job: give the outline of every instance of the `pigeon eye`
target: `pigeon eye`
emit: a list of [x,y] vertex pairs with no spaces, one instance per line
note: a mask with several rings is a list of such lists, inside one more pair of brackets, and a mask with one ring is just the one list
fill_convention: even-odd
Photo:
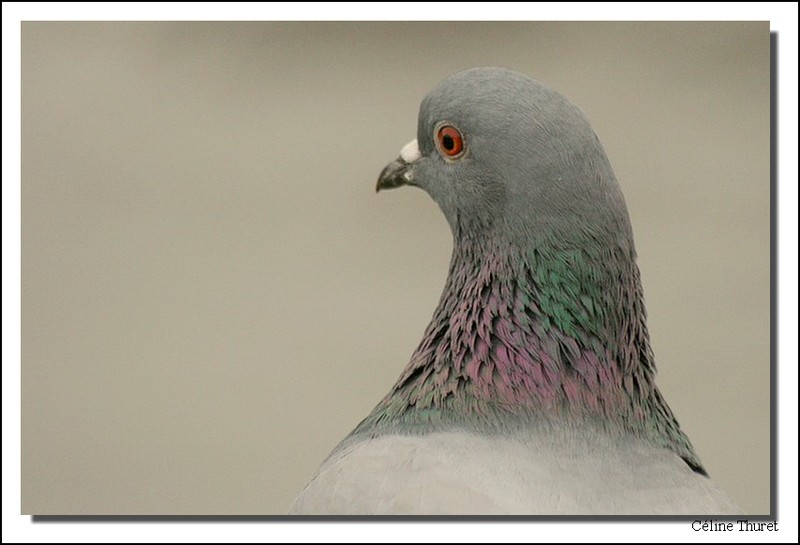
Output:
[[437,131],[436,138],[439,150],[445,156],[451,158],[457,158],[463,151],[464,147],[462,134],[457,128],[451,125],[442,125]]

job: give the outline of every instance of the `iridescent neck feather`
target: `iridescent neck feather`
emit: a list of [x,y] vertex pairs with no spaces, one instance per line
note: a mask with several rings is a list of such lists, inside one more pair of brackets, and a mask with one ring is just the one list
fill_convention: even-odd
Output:
[[700,467],[689,443],[654,384],[655,368],[647,330],[640,278],[632,243],[600,246],[578,241],[574,244],[540,243],[523,251],[497,236],[479,240],[464,236],[464,230],[454,228],[454,249],[447,280],[440,301],[416,351],[392,390],[353,432],[373,435],[399,428],[413,432],[454,427],[504,430],[512,420],[522,424],[548,421],[596,422],[617,427],[619,432],[640,434],[674,449],[694,467]]

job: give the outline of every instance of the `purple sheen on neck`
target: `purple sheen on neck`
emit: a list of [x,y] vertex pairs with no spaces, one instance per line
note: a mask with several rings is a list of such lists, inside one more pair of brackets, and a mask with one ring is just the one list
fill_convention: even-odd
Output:
[[514,267],[491,253],[482,259],[476,273],[468,274],[469,263],[457,263],[448,280],[445,293],[424,338],[399,384],[396,394],[405,391],[411,406],[419,406],[422,399],[430,399],[434,407],[448,396],[467,397],[497,405],[513,412],[566,412],[572,414],[593,414],[605,416],[622,411],[629,400],[619,394],[623,387],[619,366],[608,349],[599,354],[577,340],[543,324],[546,319],[535,302],[538,296],[532,285],[524,285],[508,270]]

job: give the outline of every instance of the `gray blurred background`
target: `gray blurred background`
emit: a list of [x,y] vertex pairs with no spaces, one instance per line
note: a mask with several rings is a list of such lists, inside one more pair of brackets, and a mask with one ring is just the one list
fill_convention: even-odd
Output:
[[715,480],[750,514],[767,514],[769,506],[769,23],[25,23],[22,35],[23,514],[282,514],[325,456],[387,392],[414,351],[443,287],[451,250],[450,230],[434,202],[413,187],[375,195],[377,174],[415,134],[418,103],[433,85],[455,71],[478,65],[502,65],[528,74],[560,91],[586,111],[609,155],[626,196],[635,233],[661,389]]

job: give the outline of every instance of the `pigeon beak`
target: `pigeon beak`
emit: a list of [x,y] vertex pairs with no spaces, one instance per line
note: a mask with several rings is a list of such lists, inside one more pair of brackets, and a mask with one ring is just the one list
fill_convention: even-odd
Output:
[[416,138],[403,147],[398,158],[383,169],[379,176],[376,187],[376,192],[385,189],[391,189],[399,187],[403,185],[415,185],[414,178],[413,165],[420,157]]

